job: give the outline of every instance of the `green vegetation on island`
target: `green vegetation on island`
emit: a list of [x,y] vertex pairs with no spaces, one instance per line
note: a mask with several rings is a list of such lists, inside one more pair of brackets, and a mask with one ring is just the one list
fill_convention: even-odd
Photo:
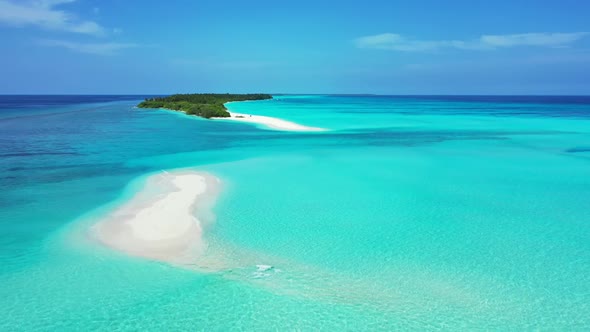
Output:
[[220,117],[231,117],[224,105],[226,102],[260,100],[272,99],[272,96],[268,94],[176,94],[166,97],[148,98],[136,106],[142,108],[162,108],[184,112],[187,114],[200,116],[205,118]]

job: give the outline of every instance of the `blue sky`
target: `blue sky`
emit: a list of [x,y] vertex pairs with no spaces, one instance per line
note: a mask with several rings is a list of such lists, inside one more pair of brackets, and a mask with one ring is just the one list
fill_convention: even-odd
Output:
[[512,0],[508,1],[397,1],[393,0],[333,1],[310,0],[288,1],[223,1],[55,0],[0,0],[0,94],[160,94],[184,92],[353,93],[406,94],[590,94],[590,1],[581,0],[539,1]]

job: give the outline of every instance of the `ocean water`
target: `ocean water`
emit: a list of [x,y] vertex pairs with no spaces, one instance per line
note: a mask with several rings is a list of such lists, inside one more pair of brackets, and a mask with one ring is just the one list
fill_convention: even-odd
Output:
[[[212,121],[161,110],[142,110],[133,107],[143,96],[0,96],[0,331],[13,331],[314,330],[569,330],[590,330],[590,97],[293,96],[280,95],[269,101],[230,103],[227,107],[236,112],[279,117],[306,125],[328,128],[327,132],[305,133],[273,131],[247,124]],[[222,194],[214,208],[216,220],[205,232],[211,250],[225,256],[231,267],[218,272],[204,273],[125,255],[96,244],[88,235],[88,229],[116,206],[134,196],[147,174],[188,167],[214,174],[223,181]],[[260,274],[255,264],[271,265],[275,268]]]

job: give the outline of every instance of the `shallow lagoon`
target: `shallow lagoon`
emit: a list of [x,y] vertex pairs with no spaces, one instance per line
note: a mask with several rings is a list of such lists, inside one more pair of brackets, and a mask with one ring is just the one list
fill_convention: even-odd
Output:
[[[554,330],[589,329],[590,295],[590,162],[590,100],[582,98],[432,97],[276,96],[275,100],[229,104],[230,111],[277,117],[306,125],[332,129],[318,134],[270,131],[247,124],[216,122],[170,112],[133,109],[138,97],[63,101],[46,106],[24,100],[3,104],[0,128],[2,187],[0,198],[0,309],[2,330],[161,329],[361,329],[545,329]],[[134,195],[146,174],[184,167],[210,172],[223,180],[223,191],[214,211],[217,219],[206,231],[210,251],[223,258],[227,268],[215,273],[201,273],[156,262],[128,257],[91,242],[84,231],[111,209]],[[274,266],[262,276],[256,264]]]

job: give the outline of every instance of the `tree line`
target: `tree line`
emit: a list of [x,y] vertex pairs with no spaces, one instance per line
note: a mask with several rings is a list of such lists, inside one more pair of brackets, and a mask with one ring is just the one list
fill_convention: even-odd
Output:
[[230,115],[224,104],[228,102],[237,101],[246,101],[272,99],[272,96],[268,94],[177,94],[166,97],[147,98],[137,106],[140,108],[162,108],[179,111],[183,111],[187,114],[200,116],[205,118],[218,117],[229,117]]

